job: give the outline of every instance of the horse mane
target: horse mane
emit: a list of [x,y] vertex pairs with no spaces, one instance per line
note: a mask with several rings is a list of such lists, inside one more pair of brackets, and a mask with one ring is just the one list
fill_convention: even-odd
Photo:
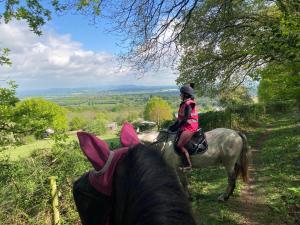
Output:
[[166,225],[194,225],[196,224],[192,216],[189,202],[180,185],[177,177],[175,173],[167,164],[158,152],[143,145],[139,144],[128,151],[128,152],[120,162],[115,173],[113,198],[114,200],[112,223],[114,225],[151,225],[155,224]]

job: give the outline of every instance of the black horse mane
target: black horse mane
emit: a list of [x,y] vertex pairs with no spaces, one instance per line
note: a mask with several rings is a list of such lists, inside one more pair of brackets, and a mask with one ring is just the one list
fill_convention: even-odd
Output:
[[141,144],[129,150],[125,157],[119,163],[115,173],[113,197],[114,199],[112,224],[117,225],[152,225],[156,224],[163,225],[194,225],[196,224],[192,216],[188,200],[181,187],[174,171],[166,163],[158,152]]

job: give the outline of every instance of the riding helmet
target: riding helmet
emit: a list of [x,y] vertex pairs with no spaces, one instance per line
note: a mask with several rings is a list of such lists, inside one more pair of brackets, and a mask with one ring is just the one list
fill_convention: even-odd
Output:
[[194,92],[193,88],[189,85],[185,85],[181,87],[180,90],[181,93],[191,95],[189,96],[193,96]]

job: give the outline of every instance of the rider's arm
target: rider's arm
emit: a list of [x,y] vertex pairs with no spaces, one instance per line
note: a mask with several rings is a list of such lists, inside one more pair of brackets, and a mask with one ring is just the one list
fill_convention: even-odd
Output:
[[184,117],[179,123],[179,127],[180,127],[186,123],[187,123],[187,121],[191,113],[192,109],[193,108],[189,105],[187,105],[184,110]]
[[180,127],[186,123],[190,114],[192,110],[192,107],[189,105],[185,107],[184,112],[184,118],[180,121],[177,120],[174,124],[169,127],[169,130],[173,131],[173,132],[178,130]]

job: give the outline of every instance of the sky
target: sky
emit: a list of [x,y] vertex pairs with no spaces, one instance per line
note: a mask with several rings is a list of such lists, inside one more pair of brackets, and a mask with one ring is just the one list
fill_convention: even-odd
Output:
[[177,76],[177,72],[173,71],[169,68],[163,68],[159,71],[151,71],[143,75],[134,71],[128,66],[120,66],[117,59],[117,55],[124,50],[117,45],[122,37],[106,32],[108,26],[104,21],[95,26],[91,24],[88,18],[80,15],[67,14],[69,15],[59,16],[54,15],[53,19],[43,27],[43,36],[38,36],[30,31],[27,25],[24,21],[13,21],[7,24],[0,23],[0,48],[6,47],[10,49],[9,57],[13,63],[11,66],[0,66],[0,86],[4,85],[5,81],[10,80],[15,80],[21,89],[27,90],[34,89],[58,88],[91,87],[115,85],[175,85],[175,80]]

